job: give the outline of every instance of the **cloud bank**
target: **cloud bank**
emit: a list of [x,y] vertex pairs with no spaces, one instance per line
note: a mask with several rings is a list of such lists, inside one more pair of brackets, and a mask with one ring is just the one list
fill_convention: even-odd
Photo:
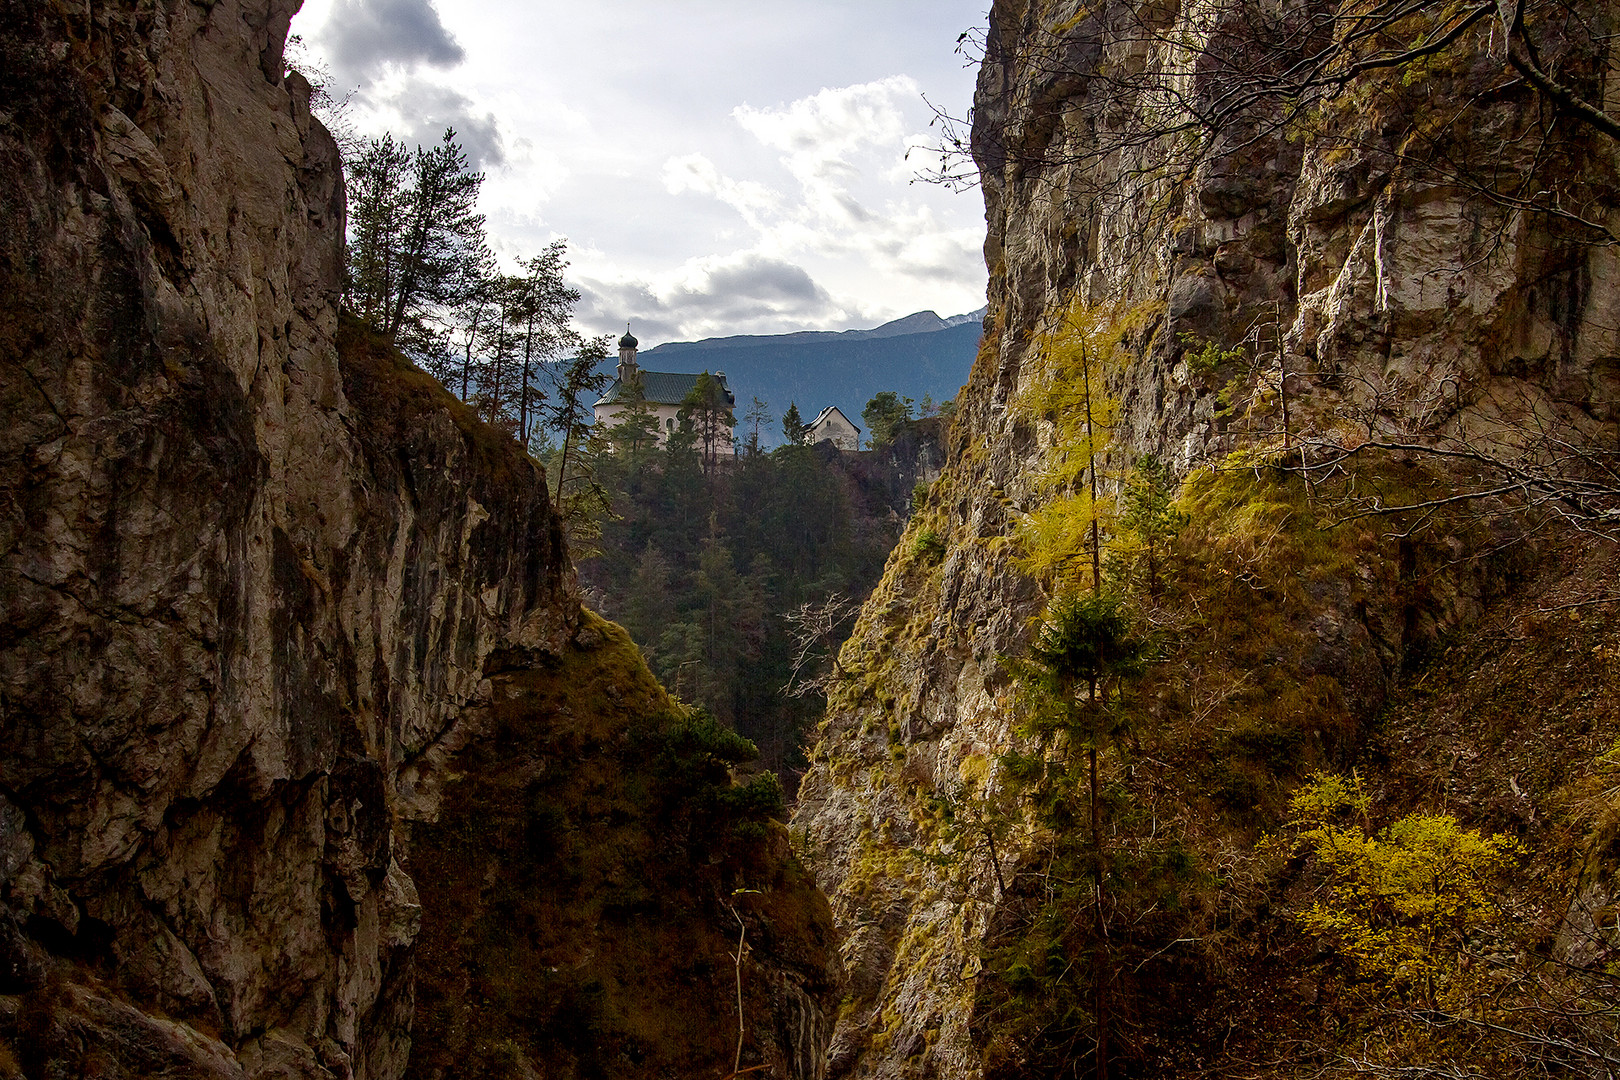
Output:
[[350,92],[348,121],[359,135],[390,133],[410,145],[435,143],[452,126],[475,166],[489,173],[481,201],[496,252],[507,267],[556,238],[570,239],[583,328],[619,334],[628,317],[647,340],[869,326],[915,310],[968,311],[983,303],[982,226],[977,202],[914,183],[908,151],[929,144],[921,85],[937,100],[972,92],[949,48],[977,0],[889,0],[872,10],[854,0],[785,0],[739,19],[729,0],[670,6],[666,0],[617,0],[611,5],[555,5],[538,19],[532,0],[308,0],[296,23],[335,78],[334,94]]
[[893,316],[852,296],[836,297],[813,280],[809,265],[854,261],[873,276],[968,289],[982,281],[981,230],[943,224],[924,201],[908,197],[908,151],[927,142],[924,136],[907,134],[907,110],[920,102],[920,89],[910,77],[896,76],[872,82],[825,90],[776,108],[736,107],[731,114],[735,124],[775,156],[786,182],[731,177],[702,152],[667,159],[660,176],[669,195],[712,199],[733,210],[747,228],[747,244],[726,256],[694,261],[666,279],[587,283],[593,316],[607,326],[628,317],[641,321],[654,336],[693,337],[719,333],[778,332],[785,328],[826,328]]
[[504,164],[506,160],[504,141],[497,119],[492,112],[478,109],[471,99],[451,88],[415,79],[377,103],[397,114],[401,122],[392,129],[408,145],[431,146],[441,140],[447,128],[453,129],[474,168],[484,170]]
[[630,320],[638,337],[665,340],[723,335],[776,332],[784,325],[803,324],[818,325],[843,313],[834,298],[802,267],[752,252],[696,258],[654,281],[630,279],[613,280],[581,279],[580,321],[593,326],[616,326]]
[[408,146],[437,144],[447,129],[454,129],[474,168],[486,170],[506,163],[505,142],[497,116],[440,79],[466,63],[466,52],[441,19],[433,0],[334,0],[316,38],[330,68],[338,97],[347,96],[356,126],[369,132],[387,130]]

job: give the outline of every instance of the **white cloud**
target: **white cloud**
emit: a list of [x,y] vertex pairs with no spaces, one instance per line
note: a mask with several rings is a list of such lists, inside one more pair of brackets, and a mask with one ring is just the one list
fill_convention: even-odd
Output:
[[[712,198],[736,210],[754,235],[734,257],[748,256],[798,264],[831,260],[862,265],[877,278],[910,280],[919,296],[938,290],[943,283],[968,296],[983,277],[980,228],[941,221],[933,207],[908,187],[914,174],[905,157],[918,141],[907,115],[923,108],[916,82],[904,75],[846,87],[825,89],[775,109],[740,106],[732,111],[733,120],[763,147],[775,152],[788,181],[773,188],[762,181],[730,177],[703,153],[692,153],[668,159],[662,172],[669,194]],[[863,306],[846,300],[831,307],[852,314]]]
[[903,103],[921,96],[916,81],[904,75],[842,88],[828,88],[778,109],[757,109],[745,104],[733,110],[734,120],[766,146],[788,153],[792,162],[803,162],[809,174],[819,174],[844,164],[843,158],[865,146],[880,146],[899,142],[904,128]]
[[666,162],[663,172],[665,187],[672,194],[679,194],[690,191],[706,194],[717,195],[721,188],[722,178],[718,170],[706,156],[695,153],[670,159]]
[[396,92],[377,104],[397,116],[398,122],[389,126],[409,145],[431,146],[439,142],[447,129],[453,129],[474,168],[482,170],[502,165],[506,160],[505,145],[498,120],[492,111],[481,109],[469,98],[452,88],[413,78]]
[[581,324],[593,332],[621,331],[625,317],[661,319],[672,337],[870,325],[917,310],[968,311],[984,303],[979,199],[909,182],[916,170],[903,159],[930,117],[920,91],[965,110],[973,78],[950,49],[961,30],[983,15],[982,0],[792,0],[740,10],[733,0],[615,0],[607,4],[567,4],[559,0],[306,0],[294,24],[328,67],[365,81],[350,110],[356,132],[428,141],[452,123],[488,172],[481,199],[495,247],[507,265],[558,237],[569,238],[575,279],[599,302],[600,316],[582,303]]
[[590,325],[621,325],[629,319],[639,337],[663,340],[733,334],[777,332],[784,324],[828,328],[856,315],[838,302],[802,267],[750,251],[728,256],[705,256],[690,260],[671,271],[648,278],[581,279],[580,319]]
[[390,66],[409,70],[419,65],[443,68],[455,67],[465,61],[465,51],[444,25],[432,0],[335,0],[320,33],[341,86],[364,85]]
[[763,184],[752,181],[736,181],[722,175],[714,164],[702,154],[690,154],[667,160],[662,173],[666,191],[673,196],[693,192],[712,196],[736,210],[751,227],[762,228],[767,215],[776,210],[782,201],[780,195]]

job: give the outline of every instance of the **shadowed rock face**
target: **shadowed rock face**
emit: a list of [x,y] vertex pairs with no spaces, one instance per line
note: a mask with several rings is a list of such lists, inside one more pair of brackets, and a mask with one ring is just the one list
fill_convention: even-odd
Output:
[[[0,0],[0,720],[0,1077],[401,1078],[411,1058],[416,975],[425,989],[419,1075],[522,1074],[532,1060],[564,1071],[631,1052],[648,1076],[668,1064],[720,1076],[735,1059],[732,935],[748,925],[745,1053],[792,1077],[820,1077],[840,975],[826,903],[793,858],[780,826],[750,819],[754,839],[668,843],[638,751],[681,717],[622,632],[584,614],[542,473],[508,436],[485,425],[385,343],[338,315],[345,196],[336,145],[309,113],[309,87],[280,62],[293,0]],[[731,799],[727,768],[685,796]],[[580,852],[595,876],[553,875]],[[533,1026],[558,1012],[590,1023]],[[604,789],[619,792],[611,818],[600,815]]]
[[296,0],[3,0],[0,12],[0,658],[0,1075],[396,1076],[404,1070],[411,1010],[411,950],[420,910],[394,838],[400,813],[433,813],[433,755],[418,763],[401,798],[399,770],[429,750],[480,691],[491,651],[520,656],[561,648],[578,620],[573,580],[542,478],[522,455],[448,409],[442,392],[358,347],[341,363],[337,346],[344,198],[336,146],[309,113],[307,84],[282,74],[281,49]]

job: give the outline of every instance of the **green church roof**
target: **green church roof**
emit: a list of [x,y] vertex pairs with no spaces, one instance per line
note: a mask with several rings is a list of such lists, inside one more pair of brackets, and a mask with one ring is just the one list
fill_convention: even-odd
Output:
[[[693,390],[699,377],[695,374],[666,373],[643,370],[639,372],[643,385],[644,398],[649,404],[679,406]],[[616,380],[596,404],[600,406],[615,404],[621,400],[623,386],[620,380]],[[735,395],[730,391],[724,373],[718,373],[710,376],[717,381],[725,395],[727,406],[735,407]]]

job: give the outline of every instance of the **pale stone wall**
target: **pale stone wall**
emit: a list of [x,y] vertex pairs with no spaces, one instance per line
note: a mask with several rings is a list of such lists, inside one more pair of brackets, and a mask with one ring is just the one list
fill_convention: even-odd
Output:
[[[661,448],[666,444],[669,435],[679,425],[679,406],[660,404],[649,404],[648,408],[656,419],[659,433],[657,445]],[[626,407],[616,404],[594,407],[594,422],[611,427],[616,425],[620,414]]]
[[[657,446],[661,448],[666,445],[669,437],[679,425],[680,406],[649,403],[648,408],[657,421],[658,433]],[[594,406],[594,423],[605,424],[610,427],[617,424],[619,415],[625,410],[625,406],[615,404]],[[721,456],[735,456],[735,443],[727,441],[719,450]]]
[[837,413],[826,417],[812,427],[809,438],[812,443],[831,442],[841,450],[853,451],[858,449],[858,432],[851,424],[846,423]]

